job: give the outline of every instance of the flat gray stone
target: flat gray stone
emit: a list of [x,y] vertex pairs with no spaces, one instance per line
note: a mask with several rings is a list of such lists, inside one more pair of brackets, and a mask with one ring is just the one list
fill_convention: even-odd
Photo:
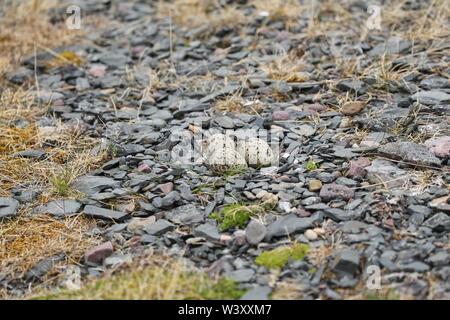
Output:
[[261,242],[265,237],[267,233],[267,229],[266,229],[265,225],[260,222],[255,220],[251,220],[249,224],[247,226],[245,230],[246,239],[249,244],[255,245]]
[[409,174],[404,170],[397,167],[396,165],[389,161],[380,159],[375,159],[370,166],[364,167],[367,173],[367,177],[370,182],[376,184],[381,183],[389,188],[397,188],[402,186],[408,182],[410,178]]
[[68,216],[73,215],[79,212],[81,205],[78,201],[70,199],[60,199],[49,202],[43,206],[39,207],[36,211],[39,213],[48,213],[55,216]]
[[220,235],[218,229],[216,225],[211,223],[206,223],[201,225],[200,225],[193,230],[193,234],[197,237],[201,237],[213,242],[217,242],[220,241]]
[[91,205],[86,205],[83,211],[85,215],[95,218],[107,220],[111,220],[120,221],[124,220],[128,215],[128,214],[123,212],[102,208]]
[[4,218],[8,218],[12,217],[16,215],[19,204],[20,203],[16,200],[12,198],[0,197],[0,219]]
[[165,218],[174,223],[180,224],[186,224],[188,225],[202,222],[204,219],[204,214],[193,204],[186,204],[188,205],[183,205],[172,210],[165,212]]
[[255,274],[255,271],[252,269],[240,269],[225,274],[225,278],[226,277],[234,281],[239,283],[248,282],[252,280]]
[[422,104],[427,105],[433,106],[436,105],[449,104],[450,102],[450,94],[447,93],[443,91],[437,90],[431,90],[429,91],[420,91],[416,93],[411,96],[411,100],[416,101],[417,101]]
[[441,161],[430,152],[425,146],[414,143],[407,141],[402,142],[395,142],[389,143],[380,147],[377,151],[395,159],[400,159],[407,162],[415,164],[431,166],[441,166]]
[[246,292],[240,299],[241,300],[268,300],[269,296],[272,291],[271,287],[265,286],[255,286],[255,287]]
[[268,226],[267,231],[266,239],[268,241],[274,237],[287,236],[299,232],[303,231],[312,227],[321,220],[320,215],[316,214],[314,216],[305,218],[299,218],[294,214],[290,214],[280,218]]
[[155,236],[161,235],[165,233],[174,229],[175,225],[164,219],[160,219],[155,222],[151,224],[146,226],[144,229],[145,233]]
[[350,249],[344,249],[336,254],[332,263],[331,267],[333,271],[340,275],[355,276],[358,271],[359,267],[360,259],[360,255],[358,251]]
[[43,159],[46,157],[46,153],[44,151],[40,150],[28,149],[29,150],[24,150],[13,154],[11,157],[27,158],[34,159],[42,160]]
[[112,189],[120,187],[120,181],[117,181],[111,178],[98,176],[92,176],[87,175],[76,178],[71,185],[74,189],[79,191],[87,195],[91,195],[95,193],[103,191],[105,189],[111,188]]

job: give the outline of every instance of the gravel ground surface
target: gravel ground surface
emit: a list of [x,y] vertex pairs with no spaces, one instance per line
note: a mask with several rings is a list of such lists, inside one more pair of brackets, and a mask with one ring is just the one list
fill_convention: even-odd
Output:
[[[109,157],[96,169],[73,179],[69,186],[77,196],[59,196],[32,208],[32,215],[48,214],[58,219],[80,215],[95,218],[96,225],[85,233],[99,237],[101,242],[85,251],[80,262],[63,268],[76,268],[83,277],[96,276],[136,258],[146,249],[185,259],[211,276],[219,275],[235,281],[248,299],[267,299],[276,293],[283,298],[334,299],[379,297],[425,299],[450,299],[450,232],[450,153],[449,10],[444,1],[420,1],[388,2],[369,8],[365,1],[298,1],[286,1],[282,7],[267,1],[181,1],[79,1],[83,16],[104,18],[108,22],[100,28],[85,27],[80,40],[68,46],[37,51],[37,55],[24,59],[20,68],[8,74],[8,81],[17,85],[32,82],[39,103],[46,111],[37,121],[38,133],[73,129],[102,143],[91,150],[93,155],[106,151]],[[274,154],[261,164],[215,170],[204,150],[212,133],[225,133],[238,140],[250,132],[268,143]],[[23,295],[31,283],[38,281],[61,256],[53,255],[42,260],[19,278],[0,272],[0,284],[12,295]],[[20,185],[0,199],[0,220],[14,221],[22,208],[39,196],[41,190]],[[13,156],[38,161],[48,156],[44,147],[22,150]],[[48,18],[56,23],[66,18],[65,7],[48,11]],[[259,160],[262,152],[252,142],[248,152]],[[381,8],[380,29],[371,18],[376,17],[377,8]],[[63,63],[51,64],[57,55]],[[219,144],[221,151],[232,152]],[[46,143],[53,143],[49,134]]]

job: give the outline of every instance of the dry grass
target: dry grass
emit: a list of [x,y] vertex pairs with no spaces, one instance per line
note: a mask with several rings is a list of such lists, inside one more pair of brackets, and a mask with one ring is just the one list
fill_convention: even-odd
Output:
[[220,112],[244,113],[249,114],[259,114],[264,108],[264,104],[257,99],[249,100],[244,99],[241,95],[243,93],[239,90],[238,92],[217,101],[214,106],[215,111]]
[[276,80],[280,80],[288,82],[301,82],[308,81],[310,76],[304,70],[304,65],[301,59],[304,53],[301,49],[296,49],[289,52],[276,57],[271,61],[267,63],[262,65],[261,68],[267,75],[271,79]]
[[405,5],[407,1],[391,1],[388,6],[383,8],[382,25],[386,30],[390,30],[392,34],[400,36],[407,39],[420,41],[421,42],[429,40],[438,40],[447,41],[450,34],[450,7],[447,0],[432,0],[423,2],[430,4],[418,10],[411,9],[407,9]]
[[125,266],[113,274],[109,274],[102,278],[87,283],[79,290],[72,291],[64,290],[41,293],[34,295],[33,299],[71,299],[76,300],[95,299],[108,300],[112,299],[141,300],[152,300],[179,299],[188,300],[211,299],[218,300],[239,298],[243,293],[232,280],[222,279],[211,279],[204,273],[187,265],[181,260],[175,261],[165,256],[151,255],[138,260],[131,265]]
[[57,5],[56,0],[29,0],[27,1],[15,2],[15,4],[8,7],[0,22],[0,52],[2,53],[0,61],[0,76],[6,72],[14,70],[23,57],[32,54],[36,46],[47,48],[52,48],[70,43],[77,36],[82,32],[55,25],[50,23],[46,14],[47,10]]
[[[100,163],[103,158],[103,153],[93,154],[91,150],[99,142],[86,136],[82,127],[76,125],[63,125],[55,119],[53,127],[39,127],[35,122],[47,112],[46,106],[38,106],[33,88],[26,87],[18,88],[7,83],[4,76],[18,67],[23,58],[43,49],[47,51],[73,42],[80,32],[68,29],[60,25],[53,25],[48,20],[47,11],[58,4],[56,0],[31,0],[27,1],[13,1],[9,4],[2,4],[3,14],[0,23],[0,196],[11,197],[11,189],[18,187],[41,192],[40,198],[20,208],[15,219],[0,221],[0,272],[9,279],[19,277],[40,260],[63,252],[66,257],[61,263],[76,263],[87,248],[97,243],[97,239],[85,234],[93,227],[94,222],[81,217],[75,217],[59,220],[43,215],[31,215],[31,210],[36,206],[57,197],[77,197],[67,186],[73,178],[92,169]],[[69,52],[63,53],[50,60],[49,67],[55,67],[68,63],[77,65],[81,63],[78,57]],[[30,159],[13,156],[18,151],[36,149],[44,151],[47,156],[43,159]],[[8,296],[4,290],[0,295]]]
[[29,217],[23,214],[7,223],[0,223],[0,270],[9,276],[20,276],[34,265],[41,260],[61,253],[65,254],[67,263],[77,263],[82,254],[90,247],[98,243],[97,239],[86,236],[86,232],[90,230],[96,223],[80,216],[57,220],[46,215],[42,215]]
[[281,21],[285,23],[288,30],[292,24],[296,24],[302,11],[306,10],[306,6],[302,6],[298,0],[254,0],[249,3],[256,8],[258,14],[262,14],[267,17],[270,21]]
[[158,16],[162,18],[170,18],[176,25],[190,29],[202,26],[207,27],[201,35],[206,36],[214,33],[223,27],[234,28],[246,22],[246,18],[241,11],[234,6],[233,5],[221,6],[218,0],[177,0],[169,1],[159,0],[156,6]]
[[[92,153],[93,148],[98,145],[97,141],[84,135],[81,129],[76,125],[71,126],[59,124],[55,127],[39,128],[33,122],[37,116],[32,109],[8,109],[0,107],[0,195],[5,196],[9,195],[13,187],[24,187],[42,191],[45,201],[54,196],[68,196],[69,192],[60,188],[64,184],[68,186],[75,177],[85,173],[97,167],[105,157],[107,151]],[[47,156],[43,159],[30,159],[13,156],[15,153],[29,149],[36,149],[45,151]],[[14,122],[18,120],[26,120],[29,124],[24,127],[15,127]]]
[[298,300],[302,299],[302,295],[301,294],[299,285],[295,283],[291,280],[292,281],[285,281],[278,283],[271,296],[272,300]]

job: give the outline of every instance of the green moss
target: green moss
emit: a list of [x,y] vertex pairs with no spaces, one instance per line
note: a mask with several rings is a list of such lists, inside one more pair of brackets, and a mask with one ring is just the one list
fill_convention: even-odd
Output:
[[206,300],[220,300],[235,299],[239,299],[245,292],[242,290],[238,289],[236,282],[232,280],[226,278],[222,278],[216,282],[210,289],[204,290],[200,292],[201,297]]
[[263,266],[269,269],[279,269],[284,267],[289,260],[295,261],[303,259],[307,252],[308,252],[309,248],[306,244],[292,244],[294,245],[280,247],[272,250],[263,252],[256,258],[255,263],[258,265]]
[[208,217],[215,219],[218,223],[220,231],[224,231],[236,227],[244,227],[248,222],[253,214],[256,213],[254,209],[252,210],[251,206],[247,206],[240,204],[230,204],[224,206],[219,212],[213,213]]
[[306,162],[305,167],[306,170],[309,171],[316,170],[318,168],[317,164],[313,161],[309,160],[311,161]]
[[272,197],[267,197],[262,202],[255,204],[229,204],[224,206],[219,212],[215,212],[209,215],[209,218],[214,219],[218,222],[219,229],[223,232],[232,228],[242,228],[246,226],[249,221],[251,217],[259,214],[263,214],[271,210],[276,206],[278,199],[274,194]]

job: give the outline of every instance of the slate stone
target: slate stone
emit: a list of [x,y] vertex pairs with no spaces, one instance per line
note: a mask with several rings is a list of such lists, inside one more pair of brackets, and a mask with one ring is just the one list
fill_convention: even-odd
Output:
[[88,264],[93,265],[97,265],[102,263],[105,259],[106,258],[112,254],[114,250],[112,243],[110,241],[106,242],[89,249],[84,255],[84,261]]
[[174,229],[175,225],[171,223],[164,219],[160,219],[155,222],[146,226],[144,229],[145,233],[150,234],[148,235],[158,236],[163,234]]
[[266,286],[255,286],[255,287],[246,292],[240,299],[241,300],[268,300],[269,296],[272,291],[270,287]]
[[274,237],[286,236],[301,232],[312,227],[317,223],[321,221],[321,216],[317,214],[313,216],[305,218],[300,218],[293,214],[289,214],[278,219],[272,223],[268,226],[267,231],[266,240],[269,241]]
[[73,215],[78,213],[81,207],[81,205],[78,201],[69,199],[58,199],[60,200],[55,200],[48,203],[43,206],[39,207],[36,211],[40,213],[48,213],[54,216],[68,216]]
[[37,263],[30,269],[26,272],[24,277],[27,282],[40,281],[46,274],[50,272],[57,263],[62,261],[64,258],[64,254],[58,254],[41,260]]
[[265,238],[267,231],[265,225],[260,222],[256,220],[251,220],[247,226],[245,230],[245,233],[246,239],[249,244],[255,245],[259,243]]
[[120,181],[117,181],[111,178],[99,176],[93,176],[85,175],[87,176],[82,176],[75,179],[71,184],[72,188],[81,192],[87,195],[91,195],[109,188],[114,189],[120,187]]
[[324,210],[324,214],[329,217],[333,220],[338,222],[342,221],[346,221],[360,218],[361,214],[360,212],[356,211],[349,210],[345,210],[338,208],[327,208],[325,209]]
[[46,154],[45,152],[41,150],[36,150],[28,149],[12,154],[11,157],[13,157],[28,158],[40,160],[45,159],[47,155]]
[[216,225],[211,223],[206,223],[200,225],[196,227],[193,231],[194,236],[199,237],[201,237],[213,242],[219,242],[220,240],[220,235],[218,229]]
[[378,150],[379,152],[395,159],[401,159],[401,160],[415,164],[431,166],[441,166],[441,161],[437,158],[424,146],[411,142],[393,142],[381,146]]
[[339,199],[348,200],[352,199],[354,195],[354,191],[348,187],[341,185],[333,183],[334,184],[327,184],[323,185],[320,191],[320,197],[325,201],[329,201],[335,199]]
[[331,264],[331,269],[336,273],[340,275],[346,275],[351,277],[355,276],[359,269],[360,258],[360,254],[358,251],[350,249],[346,249],[341,251],[336,254],[332,263]]
[[363,82],[359,80],[347,79],[341,81],[337,83],[336,88],[340,90],[341,91],[347,92],[348,91],[360,94],[364,94],[367,90],[367,85]]
[[450,94],[447,93],[439,90],[432,90],[428,91],[420,91],[416,93],[411,96],[411,100],[416,101],[422,104],[432,106],[438,105],[449,104],[450,102]]
[[196,205],[192,204],[186,204],[166,212],[164,217],[174,223],[180,224],[184,224],[189,225],[202,222],[204,220],[204,216],[203,212],[198,209]]
[[252,280],[255,275],[255,271],[252,269],[240,269],[225,274],[225,278],[226,277],[238,283],[248,282]]
[[98,207],[91,205],[86,205],[83,211],[85,215],[95,218],[106,220],[122,221],[129,215],[126,213],[122,212]]
[[448,232],[450,229],[450,217],[446,214],[442,212],[438,212],[430,218],[423,223],[423,226],[429,227],[430,228],[437,232],[444,232],[444,231]]
[[375,159],[370,166],[364,167],[367,172],[367,177],[370,182],[374,184],[381,183],[389,188],[394,188],[401,187],[409,181],[410,177],[406,171],[397,167],[396,165],[389,161],[379,159]]
[[19,207],[19,202],[16,200],[12,198],[0,197],[0,219],[6,218],[10,218],[16,215],[18,207]]

